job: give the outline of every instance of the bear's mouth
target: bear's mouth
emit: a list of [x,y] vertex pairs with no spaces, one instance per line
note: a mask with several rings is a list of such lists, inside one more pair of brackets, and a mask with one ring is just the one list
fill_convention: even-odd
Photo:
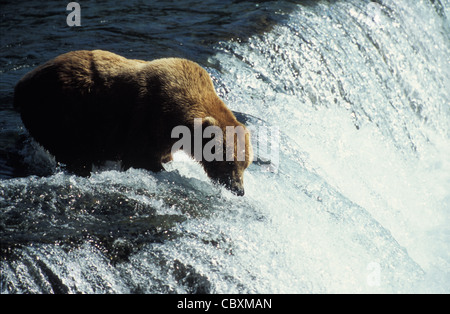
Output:
[[234,194],[238,196],[244,196],[245,192],[243,185],[241,182],[234,180],[230,178],[226,178],[228,179],[217,179],[215,180],[217,184],[223,185],[223,186]]
[[245,192],[244,188],[235,186],[234,186],[230,188],[227,187],[232,193],[238,196],[244,196]]

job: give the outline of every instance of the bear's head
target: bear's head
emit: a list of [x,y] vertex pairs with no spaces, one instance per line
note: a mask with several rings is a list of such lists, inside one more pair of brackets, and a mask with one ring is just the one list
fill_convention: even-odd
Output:
[[222,185],[235,194],[239,196],[244,196],[244,184],[243,179],[245,169],[249,167],[253,160],[253,154],[250,133],[245,126],[235,120],[229,125],[220,125],[218,121],[211,117],[203,118],[203,133],[204,137],[203,152],[201,163],[209,177],[215,182]]

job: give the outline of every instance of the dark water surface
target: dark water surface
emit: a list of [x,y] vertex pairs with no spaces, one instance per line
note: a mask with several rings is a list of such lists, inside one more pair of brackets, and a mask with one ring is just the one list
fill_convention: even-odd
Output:
[[[68,27],[66,4],[60,1],[0,1],[0,244],[0,293],[355,293],[450,292],[450,89],[449,0],[315,1],[81,1],[81,27]],[[132,168],[125,172],[115,171],[113,166],[86,179],[69,174],[29,137],[12,105],[14,85],[25,73],[58,54],[77,49],[106,49],[130,58],[149,60],[169,56],[190,58],[204,66],[213,78],[219,95],[257,130],[279,130],[279,153],[269,155],[270,162],[255,162],[245,174],[245,197],[236,197],[223,188],[212,185],[199,165],[180,153],[160,174]]]

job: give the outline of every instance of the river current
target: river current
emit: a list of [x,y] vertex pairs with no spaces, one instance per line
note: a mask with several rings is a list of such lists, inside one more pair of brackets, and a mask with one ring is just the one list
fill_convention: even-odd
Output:
[[[0,293],[435,293],[450,293],[450,29],[448,0],[308,1],[130,1],[81,2],[81,26],[68,27],[65,19],[70,12],[60,1],[1,2],[0,7],[0,210]],[[210,73],[219,95],[253,131],[258,160],[245,173],[245,197],[239,197],[210,182],[201,167],[182,153],[177,153],[173,162],[165,165],[166,171],[157,174],[135,168],[122,173],[112,166],[94,171],[88,179],[67,173],[48,153],[31,140],[12,104],[14,85],[25,73],[58,54],[77,49],[105,49],[130,58],[148,60],[168,56],[184,57],[199,63]]]

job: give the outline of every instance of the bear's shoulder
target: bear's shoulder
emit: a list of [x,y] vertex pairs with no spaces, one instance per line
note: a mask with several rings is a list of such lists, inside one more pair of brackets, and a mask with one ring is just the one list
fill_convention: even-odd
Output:
[[185,102],[201,104],[207,100],[204,98],[216,98],[215,88],[211,79],[207,71],[197,63],[186,59],[178,58],[164,58],[162,59],[157,59],[150,62],[145,66],[144,70],[147,77],[153,77],[157,78],[156,82],[167,95],[171,95],[173,97],[182,98]]

